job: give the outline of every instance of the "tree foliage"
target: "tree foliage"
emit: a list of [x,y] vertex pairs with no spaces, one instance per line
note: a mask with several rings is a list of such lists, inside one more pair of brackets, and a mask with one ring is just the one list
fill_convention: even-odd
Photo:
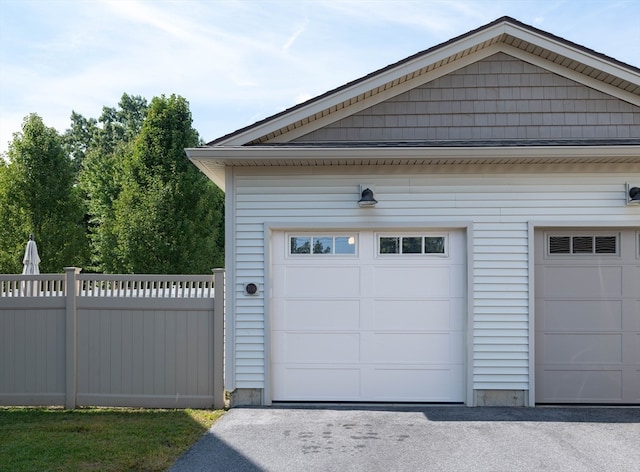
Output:
[[89,225],[88,230],[91,243],[91,264],[87,269],[92,271],[109,272],[118,272],[124,264],[118,258],[115,249],[117,243],[114,228],[115,217],[114,204],[122,191],[123,165],[132,153],[134,141],[140,132],[148,109],[147,101],[143,97],[123,95],[117,107],[104,107],[99,119],[87,119],[75,113],[72,114],[72,126],[65,135],[67,148],[79,150],[75,160],[80,159],[82,163],[79,179],[80,187],[85,194]]
[[104,106],[101,115],[98,119],[85,117],[73,111],[71,115],[71,127],[65,132],[64,139],[65,148],[74,162],[75,168],[80,171],[88,154],[108,156],[113,153],[120,145],[133,141],[140,132],[148,107],[147,100],[139,96],[131,96],[125,93],[121,98],[117,107],[110,107]]
[[22,132],[15,135],[8,154],[9,162],[0,161],[0,272],[21,272],[22,256],[29,233],[35,233],[42,260],[41,272],[60,272],[64,266],[79,266],[85,270],[112,273],[208,273],[210,269],[224,265],[224,195],[186,157],[184,149],[198,145],[198,134],[193,128],[188,101],[176,95],[155,97],[149,105],[143,97],[124,94],[116,107],[104,107],[98,119],[71,112],[71,127],[61,136],[34,114],[25,118]]
[[24,249],[30,233],[35,235],[42,261],[40,267],[41,272],[61,272],[64,266],[83,265],[88,259],[88,245],[84,220],[84,207],[80,192],[74,185],[75,179],[73,165],[63,148],[62,139],[55,129],[46,127],[42,119],[36,113],[25,117],[21,133],[15,133],[8,152],[9,162],[0,166],[0,238],[3,248],[0,258],[0,272],[21,273]]
[[108,259],[120,265],[108,268],[115,271],[143,273],[201,273],[223,264],[223,253],[220,243],[222,227],[222,194],[186,157],[184,149],[198,145],[198,134],[192,127],[192,120],[188,103],[184,98],[174,95],[153,98],[140,133],[135,141],[130,158],[123,163],[122,185],[120,194],[114,203],[114,235],[117,242],[114,248],[115,253]]

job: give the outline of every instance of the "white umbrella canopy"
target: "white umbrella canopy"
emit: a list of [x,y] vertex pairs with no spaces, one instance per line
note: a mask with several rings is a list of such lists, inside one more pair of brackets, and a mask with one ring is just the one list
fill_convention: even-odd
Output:
[[31,234],[28,242],[26,247],[25,254],[23,260],[23,275],[29,275],[40,274],[39,270],[40,256],[39,258],[37,247],[33,234]]

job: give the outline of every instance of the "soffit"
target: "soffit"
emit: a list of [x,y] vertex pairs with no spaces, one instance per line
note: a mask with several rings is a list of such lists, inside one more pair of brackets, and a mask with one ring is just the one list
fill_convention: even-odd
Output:
[[326,166],[351,166],[355,165],[378,166],[401,165],[458,165],[481,164],[577,164],[581,163],[622,164],[640,164],[640,144],[620,146],[574,146],[465,146],[431,147],[409,146],[341,147],[254,146],[248,147],[194,148],[186,150],[189,158],[201,168],[235,167]]
[[514,145],[486,145],[470,146],[458,145],[425,147],[416,145],[404,146],[376,146],[328,147],[288,146],[284,145],[248,146],[215,146],[186,149],[186,153],[192,162],[219,187],[225,191],[227,168],[276,167],[398,166],[448,166],[454,168],[477,165],[498,165],[502,166],[519,165],[588,165],[599,164],[628,166],[629,172],[640,172],[640,143],[637,139],[631,143],[612,145]]

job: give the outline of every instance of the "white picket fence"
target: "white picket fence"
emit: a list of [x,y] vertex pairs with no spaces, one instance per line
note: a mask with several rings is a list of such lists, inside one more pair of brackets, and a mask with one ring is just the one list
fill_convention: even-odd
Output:
[[[130,298],[134,297],[151,298],[210,298],[214,296],[214,282],[212,276],[202,275],[116,275],[94,274],[76,274],[77,288],[77,297],[121,297]],[[40,274],[38,275],[0,275],[0,298],[7,297],[57,297],[66,295],[65,274]]]
[[65,296],[65,274],[59,274],[20,275],[10,275],[0,274],[0,298],[31,297],[53,296],[58,297]]
[[0,275],[0,405],[63,405],[68,408],[79,406],[101,406],[221,408],[224,404],[223,356],[224,350],[224,270],[214,270],[213,275],[121,275],[81,274],[78,268],[66,268],[64,274]]

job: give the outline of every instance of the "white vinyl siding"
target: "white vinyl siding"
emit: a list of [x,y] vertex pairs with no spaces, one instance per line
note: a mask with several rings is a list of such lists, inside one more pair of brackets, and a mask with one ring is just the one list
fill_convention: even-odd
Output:
[[[574,222],[640,221],[639,209],[624,205],[624,181],[640,181],[640,168],[633,166],[562,167],[562,174],[555,167],[533,166],[512,169],[507,173],[497,166],[463,167],[455,174],[456,167],[361,167],[233,168],[234,187],[232,207],[236,238],[231,243],[235,268],[235,281],[228,281],[228,296],[234,297],[234,359],[235,383],[226,388],[265,388],[265,295],[263,288],[266,281],[264,224],[296,229],[312,227],[326,230],[357,229],[362,226],[374,227],[382,232],[405,227],[407,231],[434,226],[446,230],[447,223],[459,224],[472,221],[473,237],[469,266],[473,269],[472,300],[472,389],[528,390],[533,373],[529,371],[529,286],[528,223],[533,220],[557,221],[559,225]],[[358,208],[359,186],[363,183],[375,185],[375,198],[380,202],[373,208]],[[244,283],[254,282],[261,288],[257,296],[245,296]]]
[[[474,335],[474,360],[473,381],[475,389],[528,389],[528,303],[528,238],[526,222],[514,223],[502,223],[498,221],[489,221],[474,225],[473,319]],[[495,199],[495,195],[488,197]],[[483,197],[479,196],[481,202]]]

